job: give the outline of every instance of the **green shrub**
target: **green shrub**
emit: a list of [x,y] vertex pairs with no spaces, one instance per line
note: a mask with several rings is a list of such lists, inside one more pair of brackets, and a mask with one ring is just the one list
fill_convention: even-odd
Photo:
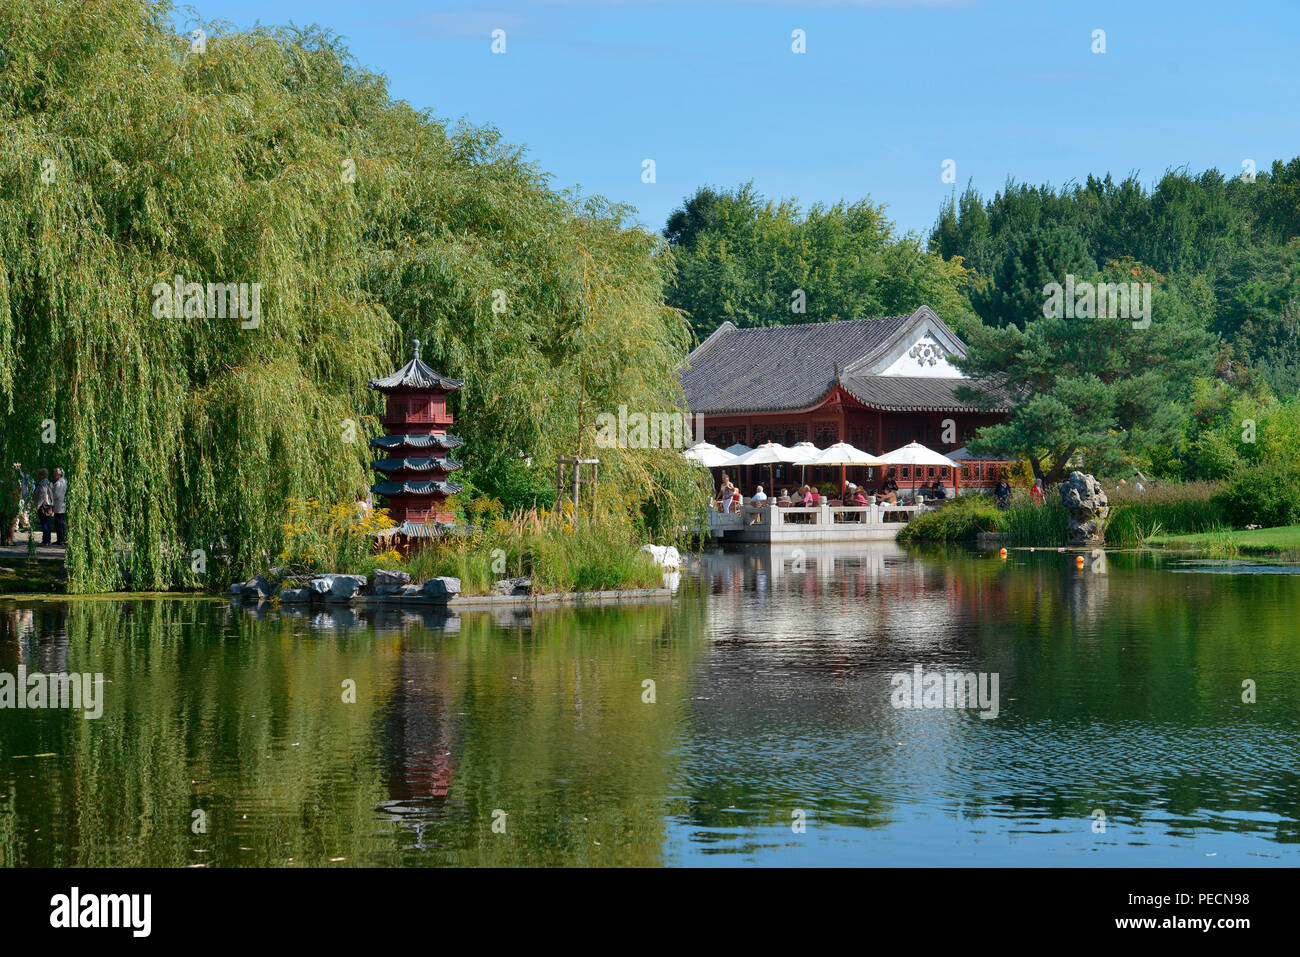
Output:
[[902,542],[961,542],[974,541],[981,532],[997,531],[999,516],[995,505],[989,497],[975,494],[960,496],[938,509],[924,513],[914,518],[900,531],[898,540]]
[[1291,464],[1266,464],[1244,469],[1228,482],[1222,490],[1213,496],[1213,500],[1229,523],[1238,528],[1251,524],[1272,527],[1300,524],[1300,468]]

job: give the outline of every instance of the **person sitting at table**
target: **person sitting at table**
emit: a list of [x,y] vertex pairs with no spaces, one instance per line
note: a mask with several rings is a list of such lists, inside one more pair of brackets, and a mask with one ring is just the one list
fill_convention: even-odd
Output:
[[898,485],[892,476],[886,479],[881,488],[880,494],[883,500],[891,504],[898,504]]
[[758,485],[754,494],[751,498],[751,504],[757,505],[766,503],[768,497],[766,494],[762,485]]
[[932,495],[937,501],[942,502],[947,500],[947,490],[940,476],[931,484]]
[[851,501],[854,506],[865,506],[870,504],[865,494],[863,489],[859,486],[854,485],[852,491],[853,493]]
[[783,507],[787,507],[791,505],[791,501],[788,490],[782,489],[777,500],[777,505]]

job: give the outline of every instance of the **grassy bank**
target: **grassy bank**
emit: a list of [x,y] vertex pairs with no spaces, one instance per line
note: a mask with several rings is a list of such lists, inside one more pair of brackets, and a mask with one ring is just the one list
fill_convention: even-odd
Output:
[[3,554],[0,558],[0,596],[19,594],[54,594],[66,591],[66,574],[63,560],[55,558],[30,558],[25,555]]
[[[999,511],[989,495],[964,495],[939,509],[917,517],[899,535],[900,542],[974,542],[979,532],[1000,533],[1010,546],[1056,547],[1066,542],[1069,514],[1053,493],[1044,505],[1035,505],[1023,491],[1017,491],[1009,508]],[[1130,490],[1108,494],[1111,508],[1105,534],[1107,545],[1115,547],[1139,547],[1159,535],[1208,533],[1226,527],[1226,517],[1214,497],[1220,486],[1213,483],[1191,483],[1156,487],[1139,496]]]
[[1195,534],[1163,534],[1151,537],[1146,543],[1152,547],[1194,550],[1212,555],[1228,556],[1237,554],[1278,556],[1300,558],[1300,525],[1249,530],[1221,529]]

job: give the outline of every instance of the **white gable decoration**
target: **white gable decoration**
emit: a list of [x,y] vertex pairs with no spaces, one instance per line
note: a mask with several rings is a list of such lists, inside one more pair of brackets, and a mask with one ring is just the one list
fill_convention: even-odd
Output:
[[893,351],[902,352],[893,356],[893,360],[881,370],[879,374],[889,376],[934,377],[951,378],[963,375],[949,361],[949,350],[930,333],[926,332],[914,341],[909,348]]

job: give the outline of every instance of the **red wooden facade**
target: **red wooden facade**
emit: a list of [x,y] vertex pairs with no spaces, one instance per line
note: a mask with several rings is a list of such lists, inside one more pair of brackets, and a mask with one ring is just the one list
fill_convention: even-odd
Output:
[[454,418],[447,408],[447,394],[462,387],[464,382],[437,374],[420,360],[418,339],[413,360],[390,376],[370,381],[370,387],[386,394],[386,408],[381,420],[387,434],[370,441],[380,456],[372,465],[382,479],[370,489],[382,497],[399,534],[411,539],[436,536],[454,519],[454,511],[448,499],[463,487],[448,477],[463,465],[448,454],[463,443],[447,431]]
[[[723,449],[738,443],[752,447],[772,440],[788,447],[807,440],[822,449],[841,440],[872,454],[882,454],[914,441],[946,455],[965,446],[980,427],[1006,421],[1003,413],[888,411],[869,408],[837,385],[822,401],[806,409],[770,413],[704,414],[704,439]],[[1008,462],[973,460],[962,463],[961,474],[954,477],[950,468],[929,466],[916,469],[916,477],[908,466],[887,469],[847,468],[847,479],[869,489],[877,487],[890,476],[902,487],[927,484],[940,477],[949,488],[991,490]],[[813,484],[839,484],[841,467],[805,468],[788,465],[774,465],[777,490],[806,481]],[[755,484],[767,482],[768,466],[749,468],[743,476],[732,475],[733,480],[741,480],[747,495]],[[946,430],[953,440],[943,441]]]

